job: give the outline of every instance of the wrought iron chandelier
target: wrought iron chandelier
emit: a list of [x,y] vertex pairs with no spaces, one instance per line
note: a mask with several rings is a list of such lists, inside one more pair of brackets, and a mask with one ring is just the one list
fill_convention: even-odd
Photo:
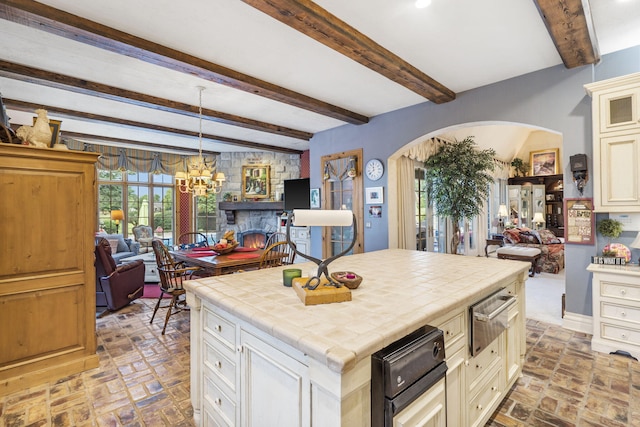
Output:
[[220,193],[222,189],[222,184],[226,179],[224,173],[220,172],[213,173],[213,164],[209,165],[206,161],[202,154],[202,93],[205,88],[199,85],[199,152],[198,156],[192,158],[187,166],[187,171],[179,171],[175,173],[176,185],[181,193],[192,193],[196,196],[206,196],[211,193]]

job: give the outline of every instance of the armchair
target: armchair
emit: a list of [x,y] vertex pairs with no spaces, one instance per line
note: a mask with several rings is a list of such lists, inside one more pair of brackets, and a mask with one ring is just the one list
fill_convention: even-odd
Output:
[[152,247],[151,243],[154,237],[153,230],[151,226],[147,225],[138,225],[133,227],[132,231],[134,235],[136,241],[140,243],[140,253],[146,253],[152,251]]
[[111,254],[111,247],[107,239],[100,237],[96,241],[95,254],[96,280],[96,307],[106,306],[109,311],[115,311],[127,305],[132,301],[142,296],[144,288],[144,279],[145,267],[142,260],[117,265]]

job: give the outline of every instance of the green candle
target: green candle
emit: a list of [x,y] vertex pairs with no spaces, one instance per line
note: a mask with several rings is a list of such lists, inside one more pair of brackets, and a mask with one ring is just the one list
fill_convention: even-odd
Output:
[[284,270],[283,271],[283,282],[284,286],[291,287],[294,278],[301,277],[302,273],[301,269],[286,269]]

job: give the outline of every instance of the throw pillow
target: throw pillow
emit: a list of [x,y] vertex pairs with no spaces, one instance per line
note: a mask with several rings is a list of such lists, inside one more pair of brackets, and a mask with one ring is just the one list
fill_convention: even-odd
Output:
[[520,230],[516,228],[511,228],[513,229],[508,229],[504,230],[503,235],[507,243],[512,244],[516,244],[520,243]]
[[117,253],[118,251],[118,245],[119,239],[107,239],[111,248],[111,251],[112,255]]
[[541,244],[536,232],[532,230],[528,231],[522,231],[519,233],[520,241],[521,243],[536,244]]
[[559,244],[561,243],[560,239],[555,236],[550,230],[546,229],[542,229],[538,231],[540,238],[541,243],[544,244]]

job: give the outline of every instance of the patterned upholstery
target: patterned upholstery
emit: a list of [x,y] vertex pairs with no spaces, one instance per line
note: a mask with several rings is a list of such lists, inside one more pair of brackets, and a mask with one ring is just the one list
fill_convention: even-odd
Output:
[[536,271],[557,274],[564,268],[564,245],[550,230],[544,229],[538,231],[522,227],[524,228],[513,228],[504,230],[503,234],[505,244],[537,248],[541,250],[541,255],[537,263],[537,267]]

